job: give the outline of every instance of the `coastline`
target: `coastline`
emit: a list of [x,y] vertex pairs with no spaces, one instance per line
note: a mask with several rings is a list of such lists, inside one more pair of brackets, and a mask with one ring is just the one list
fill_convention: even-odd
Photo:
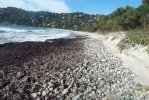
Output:
[[[127,50],[123,50],[123,51],[121,54],[120,52],[117,46],[117,45],[121,39],[125,36],[125,32],[117,32],[113,33],[109,34],[111,35],[107,35],[103,37],[103,42],[107,49],[108,50],[119,57],[123,62],[123,67],[129,68],[131,70],[136,74],[135,81],[147,87],[149,87],[149,61],[148,63],[149,56],[146,50],[146,47],[144,46],[138,45]],[[111,39],[116,38],[113,40]]]
[[[133,47],[127,50],[124,50],[121,54],[120,51],[118,49],[117,45],[121,39],[125,36],[125,32],[119,32],[111,33],[108,35],[103,35],[96,33],[91,33],[85,32],[73,31],[77,34],[83,35],[96,39],[102,39],[102,41],[107,50],[109,51],[118,57],[123,61],[123,67],[128,68],[134,72],[136,74],[135,81],[145,86],[149,87],[149,70],[147,69],[149,69],[148,65],[149,67],[148,58],[149,60],[149,55],[147,54],[146,47],[139,45],[138,45],[135,47]],[[113,39],[114,37],[114,41]]]
[[90,33],[86,32],[72,31],[72,35],[71,38],[66,37],[66,38],[47,40],[44,42],[32,42],[12,43],[8,43],[0,46],[0,78],[1,76],[0,85],[0,99],[24,99],[48,99],[76,99],[80,98],[93,99],[97,98],[100,99],[109,99],[109,94],[111,98],[120,99],[126,98],[131,99],[140,99],[146,95],[148,95],[148,90],[143,86],[139,83],[135,81],[136,76],[134,72],[130,69],[126,67],[124,63],[122,58],[116,54],[114,48],[109,47],[114,43],[106,40],[104,36],[97,33]]

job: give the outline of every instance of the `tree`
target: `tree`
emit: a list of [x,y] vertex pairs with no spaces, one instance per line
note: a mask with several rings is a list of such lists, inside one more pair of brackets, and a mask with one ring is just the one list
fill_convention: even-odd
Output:
[[149,0],[142,0],[143,4],[144,5],[145,5],[149,6]]
[[137,27],[138,25],[137,15],[136,10],[135,8],[127,6],[125,9],[127,11],[123,14],[124,22],[122,23],[124,28],[126,28],[126,30],[131,29],[133,29]]
[[99,27],[100,31],[104,31],[104,28],[106,24],[106,19],[107,21],[106,16],[101,16],[99,19]]
[[149,28],[147,27],[149,24],[148,19],[149,11],[148,13],[149,9],[149,6],[143,6],[145,5],[141,6],[137,8],[137,12],[139,17],[139,22],[141,23],[141,27],[144,29],[145,29]]

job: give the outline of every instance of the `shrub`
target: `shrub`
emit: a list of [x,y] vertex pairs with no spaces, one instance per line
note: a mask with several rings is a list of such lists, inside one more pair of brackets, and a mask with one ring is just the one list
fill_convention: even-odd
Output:
[[137,44],[147,46],[149,46],[149,32],[145,31],[132,31],[128,33],[127,33],[124,39],[121,41],[120,42],[118,45],[119,49],[122,50],[127,48],[129,44],[129,46],[135,46]]
[[98,30],[98,28],[97,24],[93,23],[94,24],[89,24],[84,27],[83,31],[92,32],[94,32]]
[[123,50],[126,49],[126,44],[125,44],[121,42],[117,44],[118,47],[120,51],[121,54]]

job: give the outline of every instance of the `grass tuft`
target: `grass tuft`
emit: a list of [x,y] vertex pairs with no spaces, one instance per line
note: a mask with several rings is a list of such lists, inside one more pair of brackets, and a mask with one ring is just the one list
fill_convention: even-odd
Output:
[[[124,39],[119,42],[117,46],[118,46],[121,52],[123,51],[121,50],[128,49],[128,47],[132,47],[133,45],[133,48],[136,44],[140,45],[149,46],[149,32],[145,31],[131,31],[127,33]],[[147,50],[148,52],[149,54],[149,49]]]

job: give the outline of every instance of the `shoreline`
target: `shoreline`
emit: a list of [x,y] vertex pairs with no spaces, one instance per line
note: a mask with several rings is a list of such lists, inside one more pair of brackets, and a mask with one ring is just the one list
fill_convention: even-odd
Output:
[[[77,58],[76,57],[75,55],[83,55],[81,54],[77,54],[83,52],[82,51],[80,52],[78,51],[82,50],[80,45],[79,47],[78,44],[81,45],[83,44],[79,42],[83,40],[82,38],[78,38],[74,39],[55,39],[54,42],[32,42],[14,43],[10,43],[2,45],[0,47],[0,74],[1,79],[0,80],[0,98],[1,100],[6,99],[11,99],[21,90],[22,93],[19,93],[19,99],[21,95],[24,95],[22,99],[27,99],[32,98],[30,93],[34,91],[32,90],[28,90],[29,86],[28,88],[27,84],[35,84],[34,82],[32,83],[32,80],[42,83],[45,80],[49,80],[47,76],[45,76],[45,73],[50,72],[50,71],[54,72],[59,71],[63,71],[69,67],[70,65],[74,65],[74,63],[79,62],[83,62],[81,58],[83,58],[81,56]],[[16,92],[15,95],[10,95],[13,93],[12,89],[13,91],[14,88]],[[73,60],[74,59],[78,59],[79,60]],[[74,61],[72,63],[71,60],[72,60]],[[47,67],[46,63],[47,64],[49,65]],[[38,82],[39,86],[41,85]],[[8,94],[6,96],[5,92],[6,93]],[[37,89],[39,88],[34,88]]]
[[[124,37],[125,33],[125,32],[120,33],[118,32],[115,33],[112,33],[109,35],[104,36],[103,38],[103,42],[105,46],[106,46],[108,50],[120,58],[123,62],[123,67],[128,68],[133,71],[136,75],[135,81],[147,87],[149,87],[149,63],[147,59],[149,59],[149,56],[146,51],[146,47],[144,46],[137,45],[136,47],[131,47],[131,48],[127,50],[123,50],[122,54],[118,49],[117,45],[122,38]],[[115,38],[113,41],[112,38]]]
[[[146,51],[146,47],[137,45],[139,46],[133,48],[133,47],[127,50],[124,50],[121,54],[120,51],[118,49],[117,45],[122,38],[124,37],[125,33],[126,32],[120,32],[112,33],[108,35],[101,35],[97,33],[91,33],[85,32],[73,31],[76,32],[78,34],[83,35],[96,39],[102,39],[102,41],[107,50],[114,54],[118,57],[123,61],[123,66],[124,68],[128,68],[133,71],[136,75],[135,81],[147,87],[149,87],[149,69],[148,71],[149,67],[149,64],[147,59],[149,59],[149,56]],[[116,38],[113,40],[111,39]]]
[[24,99],[53,99],[76,99],[80,98],[93,99],[97,98],[100,99],[109,99],[113,98],[117,99],[121,99],[125,98],[130,99],[140,99],[146,95],[148,95],[148,89],[137,82],[134,81],[136,77],[134,72],[130,69],[125,66],[122,58],[115,53],[110,50],[114,50],[116,48],[109,48],[110,44],[114,44],[106,40],[104,36],[96,33],[81,32],[75,31],[71,31],[75,33],[75,38],[65,38],[48,40],[45,42],[32,42],[12,43],[8,43],[0,46],[0,81],[0,99]]

